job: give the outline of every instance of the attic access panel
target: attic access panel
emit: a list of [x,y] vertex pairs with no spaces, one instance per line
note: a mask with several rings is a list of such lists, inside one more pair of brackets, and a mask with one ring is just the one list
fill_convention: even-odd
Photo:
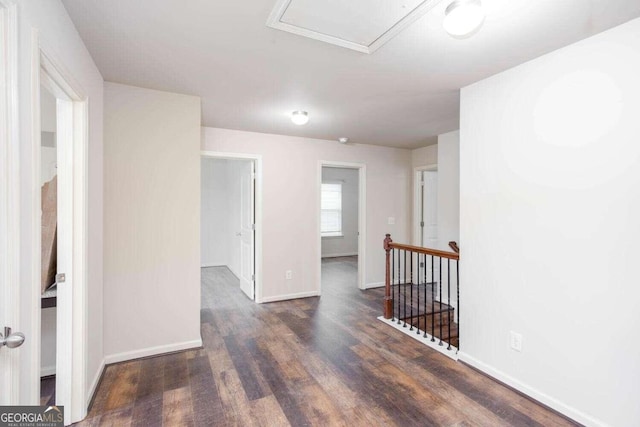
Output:
[[372,53],[407,27],[425,14],[442,0],[277,0],[267,22],[267,26],[368,54]]

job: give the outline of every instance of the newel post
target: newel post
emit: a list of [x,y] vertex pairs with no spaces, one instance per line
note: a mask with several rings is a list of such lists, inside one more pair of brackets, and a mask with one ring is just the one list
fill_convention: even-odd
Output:
[[390,244],[393,242],[390,236],[390,234],[386,234],[383,246],[386,253],[385,284],[384,311],[384,319],[391,319],[393,316],[393,310],[391,292],[391,276],[390,255],[391,249]]

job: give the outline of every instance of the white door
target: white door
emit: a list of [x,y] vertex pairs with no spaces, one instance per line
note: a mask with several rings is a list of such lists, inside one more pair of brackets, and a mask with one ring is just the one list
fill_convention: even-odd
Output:
[[240,183],[241,187],[240,192],[241,197],[240,204],[241,235],[240,250],[240,285],[241,289],[249,298],[254,299],[255,268],[254,257],[255,228],[254,211],[255,178],[254,165],[254,161],[248,162],[241,162],[240,171]]
[[[437,215],[438,181],[438,171],[423,171],[422,221],[423,227],[421,246],[434,249],[439,249],[438,244],[438,219]],[[431,283],[433,277],[433,282],[439,283],[440,267],[439,258],[435,258],[427,257],[426,266],[426,279],[427,283]],[[437,300],[439,294],[439,286],[434,289],[434,295]]]
[[422,205],[423,219],[422,217],[423,227],[422,240],[421,244],[423,247],[434,248],[434,249],[438,248],[438,229],[437,206],[437,200],[438,194],[437,190],[438,186],[437,177],[437,171],[423,171],[423,196]]
[[[18,405],[18,381],[20,358],[24,349],[15,347],[18,343],[16,332],[19,328],[18,320],[19,294],[19,271],[18,258],[19,244],[18,223],[19,213],[18,152],[17,124],[16,77],[17,63],[15,55],[10,55],[10,51],[15,52],[17,38],[15,30],[17,27],[16,4],[0,2],[0,211],[0,332],[3,336],[0,347],[0,405]],[[14,334],[7,341],[5,327],[11,327]]]

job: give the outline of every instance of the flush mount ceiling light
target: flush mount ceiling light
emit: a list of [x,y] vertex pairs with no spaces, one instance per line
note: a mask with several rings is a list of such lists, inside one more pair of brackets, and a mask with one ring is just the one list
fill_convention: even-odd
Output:
[[338,139],[339,143],[343,144],[347,144],[349,140],[349,138],[345,137],[341,137]]
[[309,116],[307,112],[305,111],[295,111],[291,113],[291,119],[294,124],[299,125],[305,125],[309,120]]
[[444,29],[452,36],[458,38],[464,38],[474,33],[482,24],[485,17],[480,0],[454,0],[446,9],[443,24]]

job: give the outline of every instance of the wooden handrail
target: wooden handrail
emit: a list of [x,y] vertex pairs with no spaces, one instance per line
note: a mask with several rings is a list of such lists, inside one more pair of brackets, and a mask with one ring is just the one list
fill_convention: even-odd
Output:
[[449,245],[452,249],[454,252],[459,253],[460,251],[457,242],[453,241],[451,241],[450,240]]
[[456,260],[459,260],[459,254],[454,252],[443,251],[435,249],[421,247],[403,244],[400,244],[391,242],[388,245],[390,249],[397,249],[429,255]]

